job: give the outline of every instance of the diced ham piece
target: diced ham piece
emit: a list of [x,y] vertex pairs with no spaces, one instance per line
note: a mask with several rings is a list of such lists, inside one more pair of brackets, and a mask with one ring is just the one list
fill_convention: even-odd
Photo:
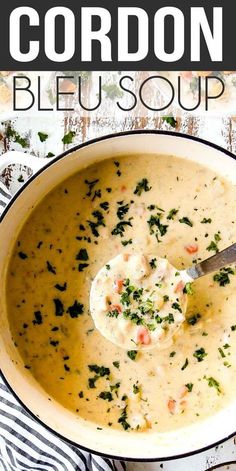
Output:
[[194,253],[198,252],[198,244],[194,243],[192,244],[188,244],[190,245],[185,246],[185,250],[190,254],[194,254]]
[[151,341],[150,335],[147,328],[143,326],[140,326],[137,333],[137,343],[140,343],[144,345],[149,345]]
[[123,280],[121,279],[117,279],[114,284],[115,286],[114,291],[115,289],[115,292],[119,294],[120,293],[121,293],[123,286]]

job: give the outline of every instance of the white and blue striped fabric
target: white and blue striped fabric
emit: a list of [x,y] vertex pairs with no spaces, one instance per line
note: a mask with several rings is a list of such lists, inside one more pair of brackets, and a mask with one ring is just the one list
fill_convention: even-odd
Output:
[[11,393],[0,375],[0,471],[125,471],[125,464],[122,462],[110,460],[81,450],[76,446],[68,444],[46,429],[29,415]]

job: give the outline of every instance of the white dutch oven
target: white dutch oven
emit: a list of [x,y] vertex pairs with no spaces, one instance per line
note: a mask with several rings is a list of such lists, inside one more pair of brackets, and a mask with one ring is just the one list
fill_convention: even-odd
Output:
[[12,199],[0,219],[0,364],[3,376],[10,386],[12,391],[27,409],[45,425],[62,437],[86,449],[117,458],[136,460],[159,460],[182,457],[207,448],[234,435],[236,430],[236,400],[223,410],[202,422],[171,432],[158,434],[150,431],[142,433],[128,432],[108,429],[99,430],[96,425],[85,421],[64,408],[53,399],[49,400],[48,395],[24,367],[23,362],[12,340],[6,313],[5,280],[8,258],[18,233],[23,223],[37,203],[54,187],[64,179],[76,172],[95,162],[124,154],[172,154],[201,163],[217,172],[236,185],[236,162],[232,154],[214,145],[192,137],[168,132],[134,131],[101,138],[72,149],[48,163],[48,159],[31,158],[25,154],[11,153],[0,158],[0,171],[12,162],[30,166],[36,173]]

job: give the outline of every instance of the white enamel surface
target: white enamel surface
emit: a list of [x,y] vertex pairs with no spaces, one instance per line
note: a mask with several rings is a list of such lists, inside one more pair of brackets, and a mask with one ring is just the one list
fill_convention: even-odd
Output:
[[20,227],[35,204],[58,183],[76,171],[96,161],[129,153],[136,154],[151,153],[172,154],[193,160],[209,167],[236,184],[236,164],[234,160],[222,152],[198,142],[185,138],[166,135],[144,134],[134,134],[114,138],[94,143],[70,154],[56,162],[30,183],[14,202],[0,225],[0,310],[1,314],[0,323],[0,361],[3,373],[18,396],[35,415],[39,416],[42,421],[59,433],[82,446],[114,456],[137,459],[155,459],[180,455],[194,451],[210,445],[225,438],[235,432],[236,410],[236,401],[225,409],[201,423],[170,433],[156,434],[149,432],[140,434],[120,432],[109,429],[97,430],[94,425],[76,417],[53,400],[49,401],[46,394],[27,371],[23,367],[22,361],[12,341],[6,317],[6,307],[4,297],[4,282],[6,271],[7,256],[10,252]]

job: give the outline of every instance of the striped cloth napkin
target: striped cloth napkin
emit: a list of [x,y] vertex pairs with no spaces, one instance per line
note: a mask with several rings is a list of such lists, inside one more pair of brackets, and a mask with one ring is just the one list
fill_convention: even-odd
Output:
[[67,443],[56,436],[45,428],[30,416],[22,407],[12,394],[0,376],[0,470],[3,471],[125,471],[126,468],[124,463],[107,459],[81,450],[77,447]]

